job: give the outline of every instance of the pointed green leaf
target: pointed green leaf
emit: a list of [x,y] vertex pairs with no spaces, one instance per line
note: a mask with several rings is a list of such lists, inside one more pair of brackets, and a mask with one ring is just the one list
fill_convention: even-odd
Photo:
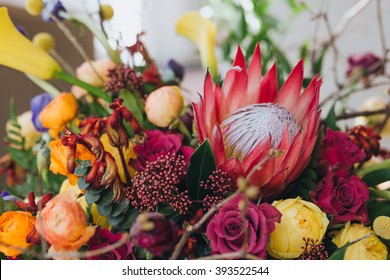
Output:
[[329,260],[343,260],[347,249],[350,245],[350,242],[347,242],[346,244],[335,251],[328,259]]
[[132,93],[126,90],[123,90],[119,92],[119,97],[124,99],[123,105],[130,111],[131,111],[140,124],[142,127],[144,122],[143,115],[143,109],[144,105],[143,104],[140,100],[136,93]]
[[205,194],[203,189],[200,188],[200,181],[206,181],[209,176],[216,168],[215,158],[214,157],[209,140],[207,139],[199,146],[191,157],[190,164],[188,168],[186,182],[191,199],[198,200],[203,198]]
[[335,131],[338,130],[339,130],[336,123],[336,116],[335,109],[335,105],[334,103],[330,110],[325,120],[325,129],[328,128],[329,128]]
[[386,169],[388,168],[384,169],[375,170],[363,176],[362,180],[369,186],[375,186],[379,184],[390,180],[390,169]]

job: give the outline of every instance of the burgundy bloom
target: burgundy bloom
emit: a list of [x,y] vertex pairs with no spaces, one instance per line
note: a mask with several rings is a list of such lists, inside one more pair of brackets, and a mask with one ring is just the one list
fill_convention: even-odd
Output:
[[162,253],[168,251],[172,248],[177,238],[178,234],[178,229],[176,225],[172,220],[168,221],[165,218],[163,214],[149,212],[139,215],[136,221],[133,225],[129,234],[133,237],[134,245],[144,248],[148,250],[154,255],[160,257],[164,254]]
[[339,131],[333,131],[328,128],[325,136],[322,142],[320,152],[319,164],[323,168],[325,172],[332,170],[338,170],[339,175],[345,175],[349,173],[353,165],[364,160],[366,155],[356,144],[348,139],[348,135],[346,133]]
[[[90,239],[88,243],[89,251],[95,250],[109,246],[113,245],[119,241],[122,237],[122,234],[118,232],[114,234],[107,229],[103,229],[98,227],[96,231],[94,236]],[[132,244],[129,239],[127,242],[121,246],[103,254],[94,256],[87,258],[89,260],[134,260],[135,258],[132,248]]]
[[146,164],[148,162],[153,162],[157,160],[160,156],[164,156],[168,154],[168,153],[173,154],[183,154],[186,161],[188,163],[191,156],[194,151],[193,147],[186,146],[182,146],[183,136],[184,135],[167,132],[163,132],[159,130],[150,130],[146,132],[146,140],[143,144],[139,144],[134,147],[134,151],[137,155],[137,159],[133,163],[134,168],[138,171],[142,171],[145,170]]
[[264,259],[266,255],[266,249],[270,234],[275,228],[275,222],[280,222],[281,214],[276,208],[269,204],[265,203],[259,205],[249,202],[247,213],[247,218],[244,220],[238,207],[239,202],[245,197],[240,195],[223,206],[217,215],[213,217],[208,225],[206,233],[207,238],[210,240],[210,245],[214,254],[222,254],[236,252],[241,249],[245,234],[245,230],[249,230],[249,234],[247,252]]
[[333,215],[333,219],[332,224],[339,224],[351,221],[358,221],[364,224],[368,224],[369,220],[366,202],[369,197],[369,193],[367,185],[358,177],[354,175],[352,175],[345,177],[341,176],[335,172],[329,172],[321,181],[310,195],[314,203],[326,213]]
[[352,55],[348,57],[348,68],[346,74],[349,77],[353,76],[357,74],[361,73],[362,76],[367,76],[371,74],[376,74],[381,73],[381,75],[384,71],[384,68],[383,61],[373,53],[369,52],[357,55]]

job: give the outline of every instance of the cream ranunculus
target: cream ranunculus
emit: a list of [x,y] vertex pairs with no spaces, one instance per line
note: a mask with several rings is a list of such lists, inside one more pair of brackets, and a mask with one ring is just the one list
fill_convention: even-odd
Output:
[[276,207],[282,214],[281,222],[275,224],[275,229],[271,234],[269,240],[267,251],[272,257],[279,259],[294,259],[299,257],[303,251],[304,242],[303,238],[310,238],[321,242],[323,238],[329,223],[325,213],[313,203],[302,200],[299,196],[298,198],[275,201],[272,205]]
[[165,127],[169,126],[176,117],[178,117],[184,105],[184,99],[181,90],[176,86],[165,86],[159,88],[151,93],[146,100],[145,109],[146,114],[149,121],[159,127]]
[[[344,260],[386,260],[388,252],[386,246],[381,242],[377,236],[372,235],[348,247],[344,256]],[[335,236],[332,240],[339,248],[347,243],[355,240],[363,236],[372,232],[371,229],[361,224],[352,223],[351,225],[349,221]]]

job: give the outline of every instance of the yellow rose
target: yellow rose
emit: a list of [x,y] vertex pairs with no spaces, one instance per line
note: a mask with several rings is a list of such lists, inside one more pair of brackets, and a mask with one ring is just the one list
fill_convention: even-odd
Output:
[[28,212],[16,211],[9,211],[3,213],[0,217],[0,252],[4,253],[7,256],[11,257],[15,257],[21,254],[25,250],[29,248],[33,244],[27,242],[27,236],[31,233],[34,228],[35,218],[32,214]]
[[95,234],[95,226],[89,226],[86,214],[76,199],[71,190],[57,195],[51,200],[47,204],[37,217],[36,224],[35,226],[40,235],[44,237],[53,246],[56,251],[73,251],[77,250],[86,243]]
[[57,96],[43,109],[39,115],[39,119],[44,127],[49,129],[50,134],[53,138],[57,138],[60,131],[62,131],[68,123],[76,117],[78,109],[78,104],[74,96],[70,93],[62,93]]
[[[344,256],[344,260],[386,260],[388,252],[386,246],[381,242],[377,236],[372,235],[348,247]],[[352,224],[351,225],[349,221],[335,236],[332,240],[339,248],[347,243],[355,240],[369,233],[374,232],[371,229],[361,224]]]
[[282,214],[281,222],[275,224],[275,229],[270,236],[267,251],[272,257],[279,259],[291,259],[298,258],[303,251],[304,242],[303,238],[310,238],[321,242],[323,238],[329,223],[325,213],[320,210],[315,204],[302,200],[299,196],[298,198],[275,201],[272,205],[276,207]]
[[[27,149],[32,148],[40,138],[42,134],[36,130],[33,124],[32,119],[32,113],[31,111],[27,111],[17,117],[17,121],[21,128],[20,129],[20,134],[25,140],[24,148]],[[10,121],[8,121],[6,126],[6,130],[8,134],[9,137],[18,141],[22,140],[18,137],[10,133],[11,130],[19,130],[19,128],[13,127]]]
[[[70,183],[68,179],[66,179],[62,184],[59,192],[60,194],[69,191],[71,191],[73,195],[77,198],[77,201],[86,213],[87,213],[88,209],[88,204],[85,199],[85,196],[81,196],[79,197],[80,194],[85,193],[81,190],[80,190],[77,184],[73,185]],[[94,224],[99,225],[104,228],[110,228],[110,224],[108,222],[108,217],[100,215],[100,214],[95,203],[94,203],[90,205],[93,222]]]
[[[76,185],[78,178],[77,176],[68,172],[67,167],[67,158],[69,154],[69,148],[62,144],[60,139],[49,142],[50,154],[50,170],[55,174],[60,174],[68,177],[69,181],[72,185]],[[76,158],[84,161],[89,160],[91,161],[91,165],[95,160],[95,156],[86,148],[83,145],[77,144],[76,149]]]
[[165,127],[169,126],[176,117],[178,117],[184,105],[184,99],[181,90],[176,86],[165,86],[159,88],[151,93],[148,97],[146,101],[145,108],[145,112],[149,121],[157,126],[161,127]]

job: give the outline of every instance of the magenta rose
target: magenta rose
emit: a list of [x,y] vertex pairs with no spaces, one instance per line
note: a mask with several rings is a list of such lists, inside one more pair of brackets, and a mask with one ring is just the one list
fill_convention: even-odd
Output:
[[159,131],[161,130],[149,130],[145,132],[147,137],[143,144],[139,144],[135,146],[134,151],[137,155],[137,159],[133,163],[133,167],[138,171],[143,171],[145,168],[147,162],[154,162],[161,156],[167,155],[169,153],[174,154],[178,153],[184,155],[185,160],[188,162],[194,150],[192,147],[182,145],[183,139],[183,135],[174,133]]
[[367,185],[358,177],[354,175],[343,177],[334,172],[329,172],[316,187],[312,193],[310,194],[313,201],[324,212],[333,215],[333,219],[332,224],[341,224],[350,221],[357,221],[367,225],[369,221],[366,202],[369,197],[369,193]]
[[166,220],[164,215],[157,213],[148,212],[143,214],[139,215],[136,221],[133,225],[130,231],[130,235],[132,236],[134,244],[139,247],[144,248],[148,250],[154,255],[160,257],[164,254],[163,253],[170,250],[174,244],[177,238],[178,234],[178,229],[176,225],[172,220],[168,221]]
[[210,244],[213,254],[221,254],[237,252],[241,249],[246,230],[248,230],[249,234],[247,252],[264,259],[266,255],[266,249],[270,234],[275,228],[275,223],[280,221],[282,215],[276,208],[269,204],[265,203],[259,205],[249,202],[247,219],[243,219],[237,204],[245,197],[240,195],[223,206],[218,213],[211,220],[207,227],[206,236],[210,240]]
[[343,132],[339,131],[333,131],[328,128],[325,136],[322,141],[320,150],[319,163],[326,173],[332,170],[337,170],[340,176],[344,176],[348,174],[354,164],[363,161],[365,158],[365,154],[356,144],[349,140],[347,134]]
[[[122,233],[113,233],[107,229],[103,229],[99,226],[96,231],[94,236],[89,240],[88,245],[89,251],[95,250],[109,246],[113,245],[119,241],[122,237]],[[98,255],[87,258],[89,260],[134,260],[135,258],[132,248],[132,244],[129,239],[125,244],[108,252]]]

